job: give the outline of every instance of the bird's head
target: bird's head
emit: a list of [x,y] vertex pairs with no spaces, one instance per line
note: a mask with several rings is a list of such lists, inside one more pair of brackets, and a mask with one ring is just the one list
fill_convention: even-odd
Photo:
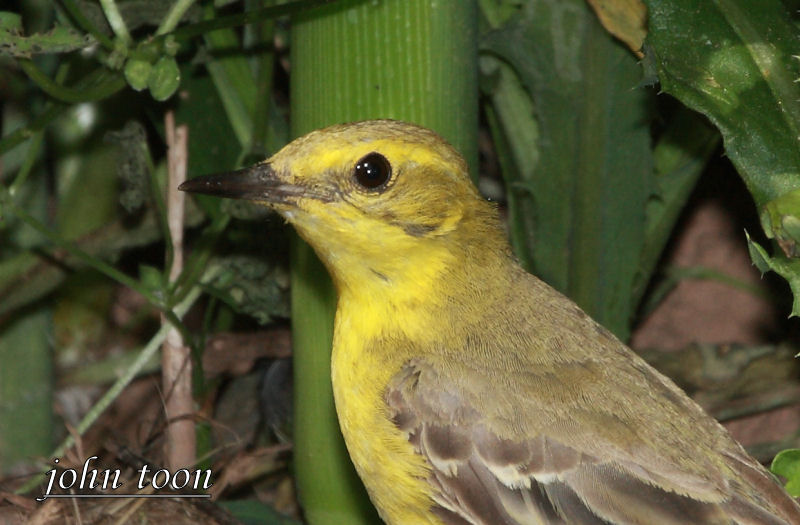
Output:
[[418,126],[393,120],[375,120],[335,126],[312,132],[293,141],[263,163],[234,172],[191,179],[181,186],[182,190],[225,197],[252,200],[272,207],[288,220],[315,250],[331,272],[339,288],[374,280],[390,283],[409,278],[427,281],[452,260],[465,256],[459,250],[464,244],[477,243],[480,250],[483,238],[492,237],[505,243],[494,207],[481,197],[469,178],[466,164],[460,155],[436,133]]

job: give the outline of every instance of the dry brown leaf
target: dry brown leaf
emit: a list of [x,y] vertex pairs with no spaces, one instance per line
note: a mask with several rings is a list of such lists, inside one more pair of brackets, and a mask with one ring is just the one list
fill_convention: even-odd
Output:
[[641,50],[647,32],[646,23],[647,14],[645,5],[642,0],[586,0],[590,5],[607,31],[623,42],[640,58],[644,56]]

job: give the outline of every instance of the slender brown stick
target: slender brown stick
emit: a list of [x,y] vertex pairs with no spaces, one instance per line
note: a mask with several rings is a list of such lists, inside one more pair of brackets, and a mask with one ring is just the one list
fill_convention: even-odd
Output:
[[[191,378],[192,374],[190,350],[183,342],[178,330],[172,328],[168,333],[162,347],[162,383],[165,394],[166,432],[166,460],[171,470],[192,466],[195,462],[196,452],[195,432],[193,419],[194,407]],[[169,111],[165,116],[165,123],[168,151],[167,220],[172,243],[172,258],[170,270],[170,282],[175,281],[183,269],[183,256],[182,245],[183,237],[184,193],[177,190],[178,186],[186,180],[188,128],[184,125],[175,127],[173,112]],[[162,324],[167,322],[162,315]]]

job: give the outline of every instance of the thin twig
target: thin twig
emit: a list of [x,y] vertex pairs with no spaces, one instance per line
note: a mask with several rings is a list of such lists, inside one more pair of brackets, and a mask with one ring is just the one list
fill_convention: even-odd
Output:
[[[190,349],[185,345],[180,333],[173,326],[168,333],[162,347],[162,383],[165,394],[166,432],[166,462],[173,470],[190,466],[195,462],[196,448],[194,422],[192,416],[194,412],[194,403],[192,395],[192,370]],[[183,271],[183,253],[182,249],[185,194],[177,189],[180,184],[186,180],[188,128],[184,125],[175,128],[173,111],[168,111],[165,116],[165,125],[168,149],[167,221],[172,245],[172,249],[168,251],[167,262],[170,266],[169,281],[174,282]],[[162,315],[162,323],[168,326],[168,320]]]
[[162,35],[171,32],[178,24],[183,16],[195,1],[196,0],[176,0],[168,14],[163,20],[156,32],[156,35]]
[[27,59],[18,59],[17,63],[30,79],[44,92],[58,101],[66,103],[78,103],[103,100],[116,93],[127,85],[124,76],[118,72],[111,71],[103,67],[99,67],[99,82],[90,85],[85,82],[79,82],[80,87],[69,87],[51,79],[39,68],[33,60]]

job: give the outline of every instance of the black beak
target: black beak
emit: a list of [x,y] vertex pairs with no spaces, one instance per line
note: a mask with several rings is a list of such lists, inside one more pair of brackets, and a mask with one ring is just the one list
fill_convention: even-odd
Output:
[[178,189],[184,191],[228,198],[258,201],[270,203],[289,203],[288,197],[298,197],[301,193],[300,188],[279,180],[269,163],[265,162],[256,165],[231,172],[202,176],[188,180],[181,184]]

